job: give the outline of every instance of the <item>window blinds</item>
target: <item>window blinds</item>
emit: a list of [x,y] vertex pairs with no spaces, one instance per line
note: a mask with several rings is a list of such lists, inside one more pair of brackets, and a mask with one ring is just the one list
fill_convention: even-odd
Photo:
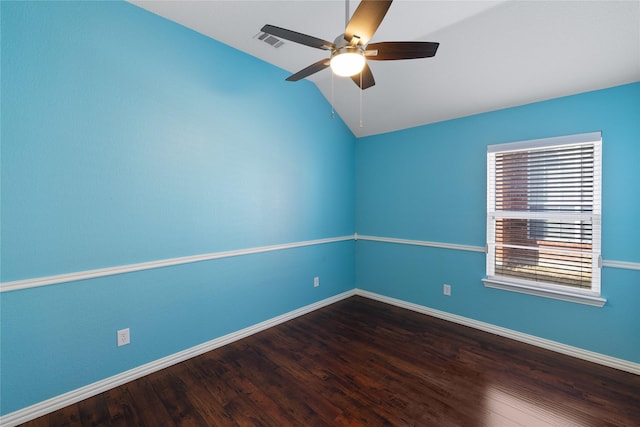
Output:
[[556,285],[599,292],[600,216],[601,137],[599,132],[566,137],[488,146],[488,243],[487,276],[492,277],[512,278],[529,284]]

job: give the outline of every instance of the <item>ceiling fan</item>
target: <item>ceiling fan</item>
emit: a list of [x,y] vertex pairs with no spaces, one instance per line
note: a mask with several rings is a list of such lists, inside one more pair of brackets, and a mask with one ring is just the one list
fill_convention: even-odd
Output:
[[[284,39],[315,48],[330,51],[330,58],[323,59],[307,67],[288,77],[286,81],[297,81],[330,67],[335,74],[342,76],[349,77],[363,90],[375,85],[374,78],[366,60],[397,60],[433,57],[436,53],[439,43],[414,41],[368,43],[385,16],[393,0],[362,0],[351,18],[347,23],[344,34],[340,35],[332,42],[290,30],[271,25],[266,25],[262,28],[262,32]],[[347,18],[348,20],[348,0],[346,0]]]

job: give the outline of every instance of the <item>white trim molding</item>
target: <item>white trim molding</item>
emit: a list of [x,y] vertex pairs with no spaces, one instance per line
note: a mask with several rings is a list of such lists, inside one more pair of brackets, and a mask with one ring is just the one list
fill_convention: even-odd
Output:
[[355,234],[356,240],[363,240],[401,244],[408,245],[432,247],[448,249],[468,251],[485,253],[485,247],[468,245],[457,244],[436,242],[428,241],[394,238]]
[[634,262],[619,261],[603,260],[602,263],[602,267],[618,268],[623,269],[640,270],[640,263]]
[[[400,244],[418,246],[432,247],[439,248],[487,253],[487,247],[483,246],[468,245],[448,243],[406,239],[396,238],[365,235],[360,235],[356,233],[354,237],[357,240],[363,240],[381,242]],[[638,262],[619,261],[607,260],[602,260],[602,267],[637,270],[640,270],[640,263]]]
[[[165,267],[232,257],[324,244],[352,240],[363,240],[408,245],[439,248],[486,253],[486,246],[477,246],[396,238],[362,235],[357,234],[352,235],[282,244],[210,253],[125,265],[40,277],[4,282],[0,283],[0,293],[56,284],[72,282],[95,278],[122,274]],[[604,267],[640,270],[640,263],[633,262],[604,260],[601,265]]]
[[640,363],[637,363],[590,351],[542,338],[465,317],[382,295],[360,289],[356,289],[354,294],[438,318],[487,332],[504,337],[584,360],[638,375],[640,375]]
[[485,287],[516,292],[525,294],[538,296],[555,299],[563,301],[583,304],[598,307],[602,307],[606,304],[607,300],[599,296],[569,292],[561,289],[550,289],[539,286],[529,286],[525,284],[516,283],[512,281],[500,280],[493,278],[484,278],[482,281]]
[[121,385],[179,363],[223,346],[239,340],[298,317],[355,295],[355,290],[350,290],[262,322],[193,347],[121,373],[24,408],[0,417],[0,426],[7,427],[13,427],[83,400],[92,397]]
[[282,244],[218,252],[153,261],[77,272],[0,283],[0,292],[5,292],[50,285],[128,273],[171,266],[253,254],[324,244],[351,240],[355,239],[353,235]]

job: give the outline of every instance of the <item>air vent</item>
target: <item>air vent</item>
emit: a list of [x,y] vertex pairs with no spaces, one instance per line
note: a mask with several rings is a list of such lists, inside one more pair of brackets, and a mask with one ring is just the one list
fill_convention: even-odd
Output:
[[256,38],[274,47],[274,48],[278,48],[284,44],[285,43],[281,40],[269,34],[263,32],[259,32],[255,37]]

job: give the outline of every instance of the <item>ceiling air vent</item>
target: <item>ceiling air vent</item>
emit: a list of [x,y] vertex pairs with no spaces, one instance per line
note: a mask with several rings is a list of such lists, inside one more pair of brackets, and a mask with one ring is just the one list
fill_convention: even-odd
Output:
[[278,48],[284,44],[285,43],[281,40],[269,34],[263,32],[259,32],[255,37],[256,38],[274,47],[274,48]]

